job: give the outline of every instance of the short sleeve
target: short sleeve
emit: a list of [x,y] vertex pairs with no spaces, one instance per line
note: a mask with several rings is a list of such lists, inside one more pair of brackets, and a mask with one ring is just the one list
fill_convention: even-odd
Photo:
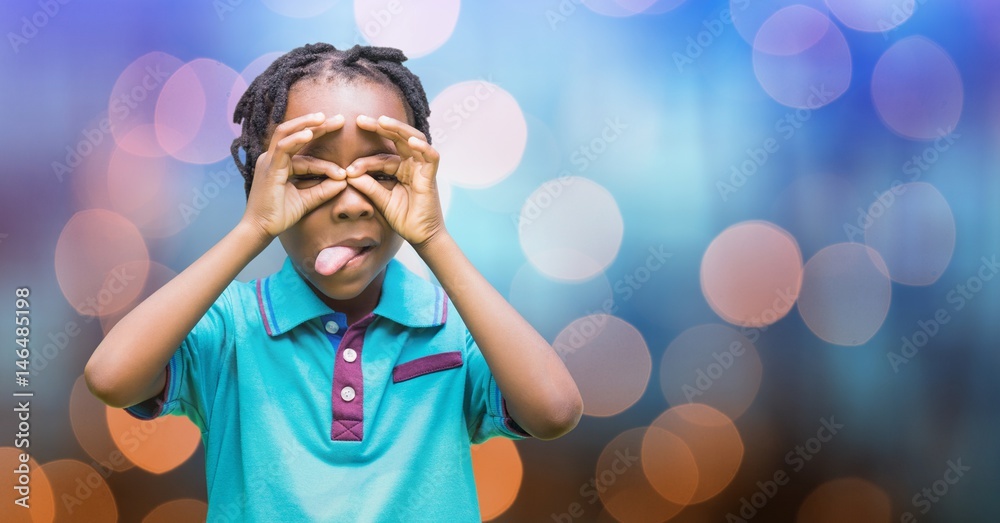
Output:
[[508,413],[504,399],[492,373],[478,346],[465,328],[466,346],[466,379],[465,412],[471,443],[478,444],[494,437],[500,436],[515,440],[523,439],[531,436],[519,426]]
[[225,349],[232,341],[233,326],[232,303],[231,295],[235,290],[232,284],[220,296],[185,338],[168,362],[166,369],[166,386],[159,395],[125,409],[130,414],[139,419],[148,420],[167,414],[186,416],[204,432],[207,428],[223,362]]

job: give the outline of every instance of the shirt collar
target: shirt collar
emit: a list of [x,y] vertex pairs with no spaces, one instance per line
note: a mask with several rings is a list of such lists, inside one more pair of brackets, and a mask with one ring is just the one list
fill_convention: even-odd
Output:
[[[416,275],[395,259],[391,259],[386,267],[380,299],[372,313],[411,328],[431,327],[443,325],[447,319],[448,299],[442,288]],[[282,267],[278,272],[255,282],[259,310],[267,333],[272,336],[282,334],[309,320],[335,311],[318,298],[287,257]]]

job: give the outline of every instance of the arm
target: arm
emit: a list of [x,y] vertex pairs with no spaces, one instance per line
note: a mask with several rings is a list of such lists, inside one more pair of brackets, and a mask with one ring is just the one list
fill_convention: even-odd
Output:
[[[342,127],[343,117],[327,119],[322,114],[311,114],[285,122],[275,129],[270,149],[259,157],[246,212],[236,227],[194,263],[136,307],[111,330],[93,353],[85,368],[85,378],[92,393],[108,405],[115,407],[127,407],[156,396],[166,385],[165,367],[184,339],[236,275],[279,234],[308,212],[346,188],[343,169],[331,163],[295,154],[313,138]],[[307,173],[326,174],[329,178],[311,188],[299,190],[289,180],[290,175]]]
[[555,439],[567,433],[577,425],[583,411],[582,399],[574,380],[555,351],[546,341],[494,288],[477,270],[446,231],[441,230],[438,234],[419,246],[417,251],[438,279],[454,304],[480,349],[504,396],[510,414],[521,427],[538,439]]
[[127,407],[158,395],[165,385],[165,366],[184,338],[244,266],[265,248],[269,241],[249,224],[241,221],[232,231],[184,271],[141,303],[120,321],[106,336],[92,355],[85,368],[85,378],[92,393],[108,405],[115,407]]
[[[347,182],[367,196],[396,232],[410,243],[434,273],[453,302],[481,351],[506,401],[509,412],[518,424],[538,439],[554,439],[567,433],[577,425],[583,410],[582,397],[573,379],[555,351],[544,339],[489,283],[474,267],[445,229],[435,182],[439,155],[427,142],[423,133],[406,124],[385,116],[376,119],[366,116],[358,116],[358,126],[394,141],[397,154],[357,159],[347,170]],[[396,175],[398,183],[388,190],[365,174],[376,170]]]

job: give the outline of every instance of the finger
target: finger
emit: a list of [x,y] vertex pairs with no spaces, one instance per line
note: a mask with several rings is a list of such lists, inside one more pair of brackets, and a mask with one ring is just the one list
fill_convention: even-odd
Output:
[[276,174],[279,178],[279,183],[284,183],[287,179],[290,172],[291,157],[294,153],[289,151],[298,150],[313,139],[313,131],[307,128],[298,131],[292,134],[287,136],[276,142],[272,141],[272,149],[266,153],[269,159],[269,170]]
[[311,142],[329,133],[344,128],[345,120],[343,115],[339,114],[324,120],[317,125],[306,127],[302,132],[306,130],[311,131],[311,136],[304,141],[298,140],[286,143],[279,142],[278,147],[278,152],[283,152],[289,156],[293,156],[300,153],[303,148]]
[[339,114],[327,119],[323,113],[319,112],[300,116],[279,124],[274,130],[270,139],[269,151],[275,169],[287,169],[288,163],[288,157],[296,154],[307,144],[312,140],[327,133],[340,129],[344,124],[344,116]]
[[366,175],[351,178],[347,178],[346,183],[357,189],[363,194],[370,199],[380,213],[384,215],[390,203],[392,191],[384,187],[370,176]]
[[412,135],[406,143],[416,152],[420,153],[425,162],[437,164],[441,160],[441,154],[428,143],[427,140],[423,140]]
[[[347,121],[342,114],[338,114],[328,118],[318,125],[308,128],[313,131],[313,141],[329,133],[342,129]],[[299,154],[302,148],[301,146],[297,149],[289,151],[292,154]]]
[[[255,173],[262,173],[261,176],[271,183],[282,185],[287,182],[290,172],[290,159],[288,154],[283,152],[297,143],[307,144],[312,138],[312,130],[304,129],[283,138],[280,144],[272,142],[271,149],[259,156],[255,165]],[[255,174],[255,178],[259,177]]]
[[326,119],[325,114],[319,113],[311,113],[294,118],[281,123],[276,126],[271,134],[269,151],[274,152],[277,148],[277,144],[287,137],[311,127],[315,127],[322,124]]
[[295,151],[311,141],[314,136],[314,131],[310,128],[306,128],[291,134],[283,138],[276,143],[272,154],[275,159],[282,155],[287,156],[295,155]]
[[356,177],[367,173],[378,172],[382,172],[392,175],[397,175],[401,160],[399,156],[387,153],[382,153],[375,155],[356,159],[351,165],[347,167],[346,172],[348,177]]
[[368,174],[374,178],[378,178],[377,174],[381,172],[396,177],[396,181],[405,184],[410,184],[414,170],[419,169],[418,162],[414,157],[401,158],[400,156],[388,153],[383,153],[357,159],[347,168],[347,174],[349,178],[362,176]]
[[439,155],[426,141],[414,136],[407,139],[407,145],[411,150],[413,158],[425,163],[437,163],[439,159]]
[[[384,130],[394,133],[401,138],[406,140],[406,146],[410,151],[410,156],[424,163],[432,160],[422,153],[428,149],[432,150],[425,134],[408,124],[385,115],[378,117],[377,123]],[[437,155],[435,151],[433,162],[437,162]],[[419,146],[424,143],[424,147]]]
[[406,139],[412,137],[416,137],[423,141],[428,140],[425,134],[417,129],[406,123],[385,115],[381,115],[377,121],[380,126],[385,129],[396,133]]
[[314,174],[318,175],[323,174],[333,179],[342,180],[348,175],[345,170],[335,163],[315,157],[303,155],[296,155],[291,158],[291,174],[298,175]]
[[423,164],[413,171],[422,175],[417,177],[426,180],[427,188],[435,187],[440,154],[427,142],[416,137],[410,137],[408,143],[413,153],[412,158],[416,160],[420,160]]
[[346,180],[339,180],[327,179],[319,184],[309,188],[299,190],[299,195],[306,213],[309,213],[344,190],[347,186]]
[[394,130],[388,129],[380,125],[378,120],[366,115],[359,115],[356,120],[358,127],[367,131],[373,132],[392,141],[395,145],[398,154],[403,157],[407,157],[412,154],[406,141],[408,137],[402,135]]

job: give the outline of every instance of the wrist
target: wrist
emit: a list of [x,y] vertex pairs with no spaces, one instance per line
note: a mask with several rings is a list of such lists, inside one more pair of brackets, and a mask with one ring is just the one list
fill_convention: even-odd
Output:
[[253,220],[245,217],[234,227],[232,233],[243,241],[249,242],[249,244],[262,250],[268,246],[275,237]]
[[453,240],[447,230],[443,226],[434,233],[430,235],[427,239],[422,242],[411,244],[418,255],[426,261],[428,256],[439,250]]

